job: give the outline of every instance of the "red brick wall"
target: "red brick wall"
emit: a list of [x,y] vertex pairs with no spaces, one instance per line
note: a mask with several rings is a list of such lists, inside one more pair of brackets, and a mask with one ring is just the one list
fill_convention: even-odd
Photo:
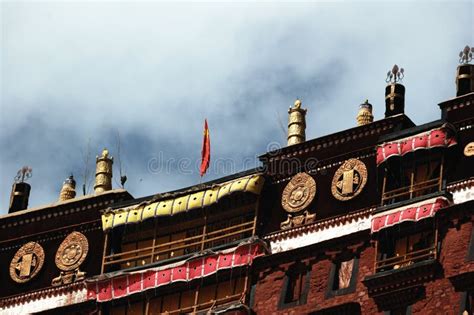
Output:
[[[255,290],[253,310],[258,314],[306,314],[318,310],[346,303],[356,302],[360,304],[362,314],[383,314],[378,309],[373,299],[368,296],[366,287],[361,281],[367,276],[372,274],[375,254],[375,248],[368,246],[361,251],[359,262],[358,279],[355,292],[326,299],[326,292],[332,263],[330,257],[314,259],[316,252],[312,257],[308,257],[302,261],[308,263],[311,259],[310,287],[306,304],[286,309],[278,309],[279,302],[286,270],[293,262],[291,252],[286,256],[287,260],[279,265],[271,266],[259,273]],[[436,280],[425,283],[425,297],[412,305],[412,314],[459,314],[459,309],[461,296],[461,292],[456,292],[453,286],[447,277],[463,272],[474,270],[474,264],[466,261],[472,227],[472,222],[467,222],[457,227],[449,228],[442,241],[440,260],[445,274],[439,274]],[[304,248],[307,252],[311,252],[308,248]]]

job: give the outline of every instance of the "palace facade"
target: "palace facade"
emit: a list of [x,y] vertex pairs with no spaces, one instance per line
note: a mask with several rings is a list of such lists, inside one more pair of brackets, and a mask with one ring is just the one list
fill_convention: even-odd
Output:
[[470,64],[474,49],[467,47],[460,53],[460,64],[457,69],[455,98],[439,103],[441,119],[417,126],[405,114],[405,87],[400,83],[405,71],[396,66],[388,73],[385,94],[385,117],[374,122],[371,104],[367,101],[360,105],[355,127],[306,141],[306,110],[298,99],[289,110],[288,146],[262,155],[260,167],[191,187],[136,199],[123,189],[112,189],[112,159],[106,149],[97,158],[96,181],[93,194],[76,197],[74,180],[71,176],[64,183],[58,202],[34,209],[27,209],[30,185],[26,182],[30,169],[22,169],[12,189],[9,213],[0,218],[0,314],[11,314],[225,314],[473,314],[474,266],[474,65]]

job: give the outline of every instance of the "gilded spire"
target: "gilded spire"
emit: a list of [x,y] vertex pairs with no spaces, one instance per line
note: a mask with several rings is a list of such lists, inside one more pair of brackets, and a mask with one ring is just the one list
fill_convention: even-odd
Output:
[[288,146],[295,144],[301,143],[305,141],[305,129],[306,125],[305,121],[305,117],[307,110],[300,107],[302,104],[301,100],[297,99],[294,104],[294,106],[289,108],[288,113],[289,113],[288,132],[288,136],[287,140],[288,142]]
[[359,111],[356,118],[357,120],[357,125],[359,126],[368,124],[373,122],[374,118],[372,112],[372,106],[367,99],[364,103],[359,106]]
[[61,190],[59,200],[63,201],[75,198],[76,194],[75,188],[76,186],[76,182],[74,179],[73,175],[71,174],[64,182]]
[[94,188],[96,194],[104,192],[112,189],[112,169],[113,159],[111,156],[109,159],[109,153],[107,149],[104,149],[100,157],[96,157],[96,176]]

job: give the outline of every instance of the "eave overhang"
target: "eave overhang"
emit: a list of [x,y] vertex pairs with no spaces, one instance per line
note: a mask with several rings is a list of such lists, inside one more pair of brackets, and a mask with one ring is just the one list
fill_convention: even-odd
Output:
[[199,190],[192,190],[184,191],[179,194],[171,195],[165,195],[162,199],[156,200],[156,198],[140,203],[117,209],[108,209],[103,212],[102,217],[102,226],[104,231],[124,225],[129,224],[135,224],[153,218],[174,215],[187,212],[195,209],[204,208],[219,202],[223,198],[235,193],[250,193],[258,196],[263,188],[264,180],[263,174],[254,174],[218,184],[214,184],[204,187]]

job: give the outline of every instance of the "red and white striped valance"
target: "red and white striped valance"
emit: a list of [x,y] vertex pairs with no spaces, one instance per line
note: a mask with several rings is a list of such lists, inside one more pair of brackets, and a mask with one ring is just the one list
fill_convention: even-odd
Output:
[[377,146],[377,165],[379,165],[391,157],[396,156],[402,156],[408,153],[421,149],[429,149],[437,147],[449,147],[457,143],[453,132],[445,126],[425,132],[405,138],[394,141],[381,144]]
[[449,200],[444,197],[438,197],[430,199],[421,202],[400,208],[390,210],[376,215],[372,218],[371,227],[371,232],[374,233],[379,231],[382,229],[407,221],[417,221],[434,216],[436,212],[450,204]]
[[117,274],[105,279],[96,278],[96,279],[87,280],[87,298],[99,302],[104,302],[120,298],[140,292],[178,282],[187,282],[214,274],[220,270],[250,265],[256,257],[263,256],[266,251],[266,245],[260,239],[255,239],[250,242],[244,243],[229,249],[217,252],[208,252],[198,257],[194,257],[172,264],[134,272]]

